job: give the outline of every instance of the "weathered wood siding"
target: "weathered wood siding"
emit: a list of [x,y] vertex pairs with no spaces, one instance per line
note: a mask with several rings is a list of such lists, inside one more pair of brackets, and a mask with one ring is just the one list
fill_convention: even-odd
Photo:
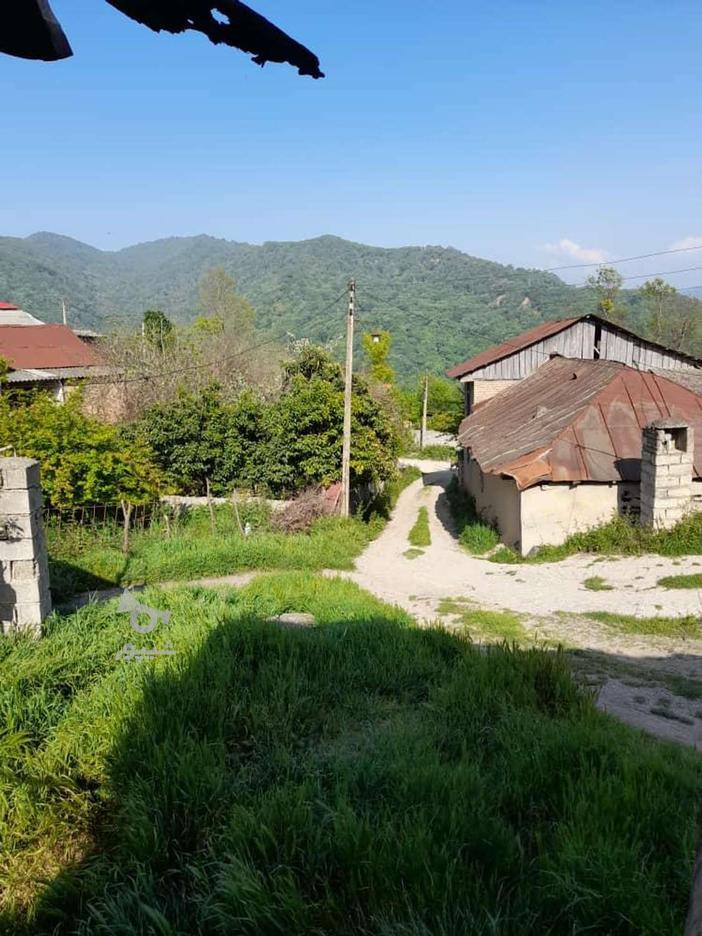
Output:
[[[471,373],[462,379],[466,382],[478,380],[518,380],[529,376],[554,353],[565,357],[581,359],[595,359],[595,344],[596,322],[581,319],[561,332],[516,352],[510,356]],[[639,369],[663,368],[674,370],[695,372],[700,370],[673,352],[667,352],[644,340],[624,333],[603,323],[601,327],[600,358],[620,362]]]

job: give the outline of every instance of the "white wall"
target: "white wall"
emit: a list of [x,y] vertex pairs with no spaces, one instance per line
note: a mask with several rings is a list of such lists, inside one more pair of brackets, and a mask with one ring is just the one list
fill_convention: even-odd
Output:
[[617,484],[583,484],[572,485],[566,484],[547,484],[530,488],[521,492],[521,551],[525,556],[533,548],[546,544],[557,545],[565,541],[569,535],[606,523],[618,512],[619,488]]
[[498,527],[503,543],[518,549],[521,537],[519,492],[514,481],[489,474],[483,474],[476,461],[472,460],[463,464],[462,477],[464,487],[475,500],[478,512],[489,522]]

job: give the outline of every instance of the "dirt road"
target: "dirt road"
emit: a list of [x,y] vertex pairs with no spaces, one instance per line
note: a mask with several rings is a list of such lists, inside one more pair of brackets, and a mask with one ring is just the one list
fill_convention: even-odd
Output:
[[[445,464],[422,462],[423,477],[401,493],[394,515],[382,533],[357,560],[356,569],[347,576],[387,602],[402,606],[419,620],[438,620],[442,601],[459,598],[482,608],[517,611],[532,640],[560,643],[574,651],[580,676],[596,688],[600,706],[623,720],[658,735],[702,748],[702,640],[623,634],[586,616],[596,610],[641,617],[702,615],[702,597],[697,590],[665,590],[656,584],[661,577],[702,571],[702,556],[677,560],[654,556],[602,559],[582,555],[549,564],[502,565],[469,555],[456,541],[444,489],[452,475]],[[407,558],[408,536],[421,506],[429,508],[431,543],[418,558]],[[591,592],[584,585],[585,579],[596,575],[605,580],[612,590]],[[443,619],[451,625],[451,615]]]

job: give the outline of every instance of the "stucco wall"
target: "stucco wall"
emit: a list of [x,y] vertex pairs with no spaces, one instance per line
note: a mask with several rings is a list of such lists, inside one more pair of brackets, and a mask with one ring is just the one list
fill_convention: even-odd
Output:
[[521,492],[521,552],[526,555],[532,548],[547,544],[558,545],[573,533],[606,523],[618,512],[623,485],[611,484],[584,484],[571,485],[565,484],[551,484],[533,487]]
[[507,545],[518,548],[521,536],[519,493],[513,480],[482,473],[476,461],[467,459],[463,464],[461,473],[463,484],[466,490],[475,500],[477,511],[489,522],[498,528],[502,541]]

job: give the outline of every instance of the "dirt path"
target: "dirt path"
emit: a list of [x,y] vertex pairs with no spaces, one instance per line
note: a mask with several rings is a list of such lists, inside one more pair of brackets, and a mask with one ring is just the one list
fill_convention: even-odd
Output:
[[[660,577],[702,571],[702,558],[669,559],[653,556],[601,560],[588,556],[574,556],[557,563],[509,566],[470,556],[456,541],[444,492],[452,474],[443,463],[416,462],[424,470],[423,478],[410,486],[400,496],[394,515],[380,536],[365,551],[348,577],[384,600],[404,608],[419,620],[437,620],[443,599],[465,599],[482,608],[518,612],[529,636],[536,642],[544,640],[561,643],[572,650],[580,676],[598,691],[598,704],[621,719],[657,735],[702,748],[702,640],[622,634],[585,616],[597,610],[642,617],[702,615],[702,596],[695,590],[668,591],[656,585]],[[419,557],[407,558],[408,535],[421,505],[429,508],[431,543]],[[589,591],[583,580],[596,575],[605,580],[612,590]]]
[[[655,585],[662,576],[702,571],[702,558],[670,559],[654,556],[602,560],[588,556],[574,556],[556,563],[509,566],[473,557],[460,547],[453,534],[444,488],[450,479],[450,472],[442,463],[426,462],[424,478],[412,484],[401,494],[393,517],[384,530],[357,561],[352,579],[387,600],[399,604],[421,618],[431,614],[441,597],[464,596],[487,608],[508,609],[539,616],[553,615],[558,612],[579,613],[602,611],[640,616],[682,616],[702,613],[702,598],[696,590],[667,591]],[[409,559],[404,556],[409,546],[407,537],[421,505],[429,510],[432,543],[419,558]],[[584,580],[594,575],[602,577],[612,587],[611,591],[588,591],[583,584]]]

